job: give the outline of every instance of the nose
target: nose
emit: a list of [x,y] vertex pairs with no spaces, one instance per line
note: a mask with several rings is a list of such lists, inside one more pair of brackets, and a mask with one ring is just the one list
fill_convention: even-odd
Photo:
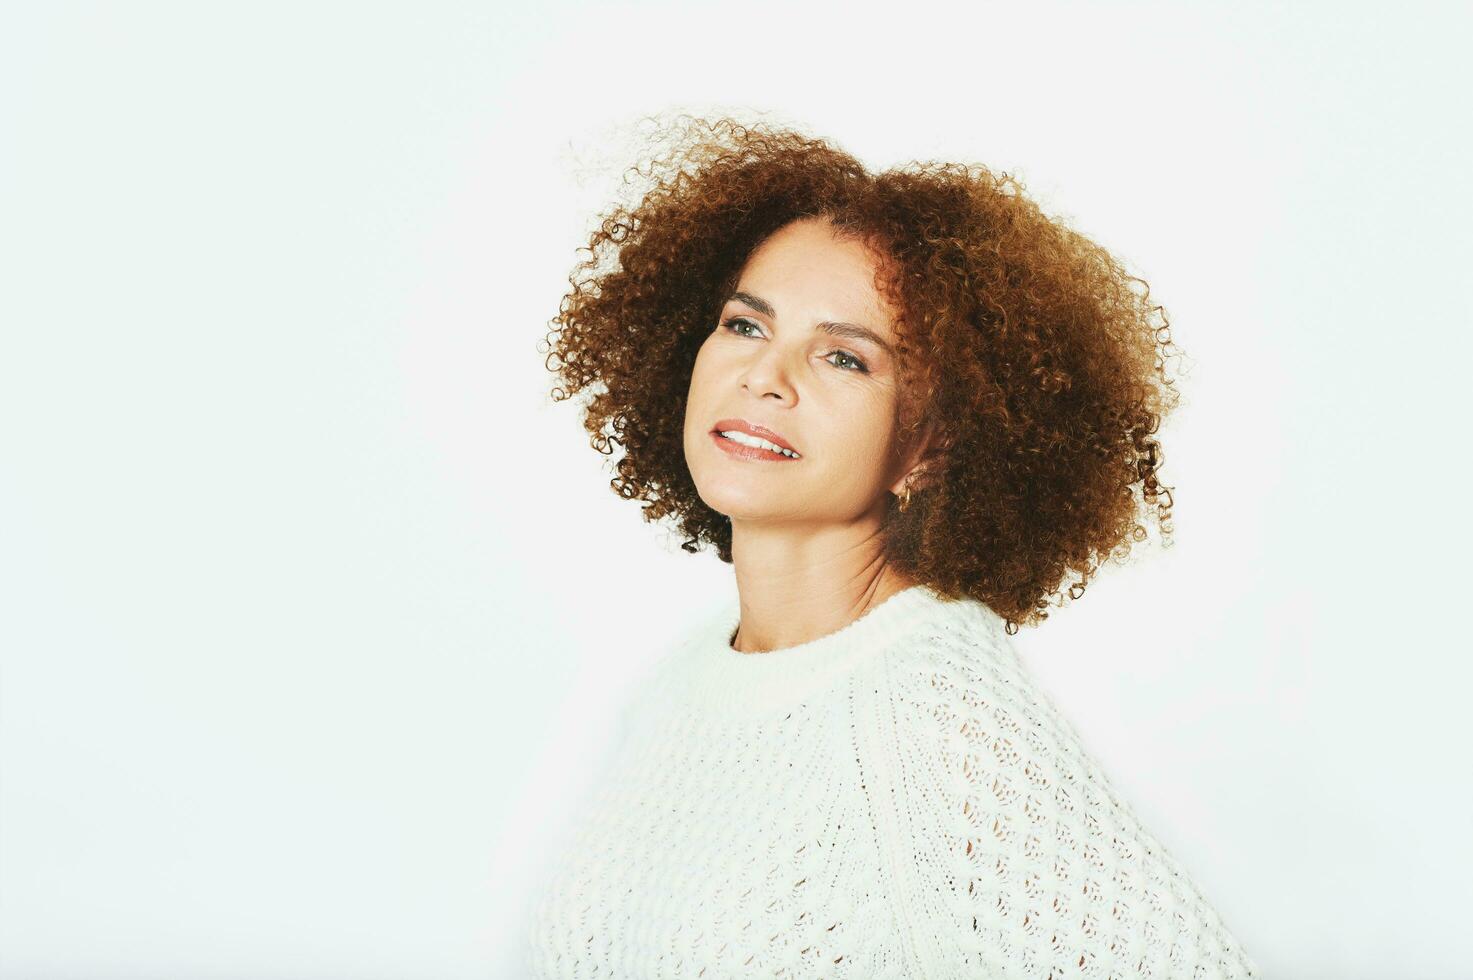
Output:
[[795,400],[790,377],[791,367],[787,359],[788,355],[776,344],[768,344],[761,353],[753,356],[744,369],[742,379],[743,387],[760,398],[771,394],[790,403]]

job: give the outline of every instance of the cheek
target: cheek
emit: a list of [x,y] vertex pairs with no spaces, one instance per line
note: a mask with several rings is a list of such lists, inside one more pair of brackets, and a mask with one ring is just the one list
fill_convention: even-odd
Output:
[[691,388],[694,389],[697,380],[701,375],[709,360],[708,352],[709,342],[699,347],[691,368]]
[[857,430],[863,430],[865,441],[882,443],[888,440],[895,425],[895,407],[893,398],[888,390],[878,386],[854,384],[851,391],[843,393],[843,397],[836,399],[836,404],[841,406],[844,417],[850,420],[850,426]]
[[824,445],[830,446],[832,459],[844,466],[856,468],[862,471],[880,471],[888,468],[894,428],[893,411],[889,400],[870,392],[861,392],[849,397],[838,397],[831,400],[822,413],[830,422],[825,427]]
[[856,463],[871,471],[880,472],[888,470],[891,446],[888,430],[868,429],[855,444],[857,451],[863,454],[863,459],[857,459]]
[[725,393],[731,389],[733,378],[737,376],[742,368],[731,349],[715,342],[714,334],[698,350],[692,366],[687,393],[688,404],[699,404],[725,400]]
[[696,356],[692,368],[693,377],[710,371],[715,363],[720,360],[721,353],[714,344],[716,337],[712,333],[697,350]]
[[709,403],[713,389],[712,368],[715,360],[704,347],[698,353],[692,368],[686,395],[686,429],[697,427],[710,407]]

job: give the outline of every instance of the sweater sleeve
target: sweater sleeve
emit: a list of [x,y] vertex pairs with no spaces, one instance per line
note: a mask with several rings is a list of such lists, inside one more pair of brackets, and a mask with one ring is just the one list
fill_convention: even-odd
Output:
[[909,936],[910,976],[932,980],[1062,980],[1068,978],[1231,980],[1259,977],[1258,969],[1183,868],[1143,826],[1046,695],[1034,682],[1003,633],[980,629],[926,638],[921,652],[893,660],[887,671],[893,724],[880,741],[891,789],[883,822],[891,826],[897,916]]

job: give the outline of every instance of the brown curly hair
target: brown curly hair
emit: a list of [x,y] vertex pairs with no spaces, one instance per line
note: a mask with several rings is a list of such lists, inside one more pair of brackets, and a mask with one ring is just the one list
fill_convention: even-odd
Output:
[[1067,589],[1074,600],[1106,558],[1122,561],[1147,534],[1137,517],[1154,516],[1169,547],[1171,495],[1156,479],[1163,457],[1154,433],[1180,396],[1164,369],[1171,336],[1162,307],[1148,304],[1149,287],[1101,247],[1040,210],[1014,178],[974,164],[914,162],[876,174],[830,143],[783,128],[680,115],[654,137],[672,148],[624,174],[651,182],[636,204],[617,204],[600,218],[540,350],[556,379],[554,402],[588,391],[584,420],[594,448],[608,456],[615,442],[625,448],[610,486],[623,498],[641,500],[646,522],[672,516],[692,554],[710,543],[723,562],[731,563],[731,523],[701,500],[684,460],[683,433],[686,397],[695,359],[751,251],[774,231],[801,217],[826,217],[838,233],[871,243],[884,266],[880,290],[901,316],[896,324],[900,431],[913,433],[926,419],[938,427],[912,504],[900,512],[893,497],[886,515],[885,557],[897,570],[951,598],[976,597],[1004,617],[1009,634],[1045,619],[1070,569],[1081,574]]

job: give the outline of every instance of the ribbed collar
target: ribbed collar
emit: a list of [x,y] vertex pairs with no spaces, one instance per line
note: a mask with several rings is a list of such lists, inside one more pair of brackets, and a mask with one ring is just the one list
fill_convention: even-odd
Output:
[[952,615],[961,603],[948,599],[921,583],[896,593],[842,628],[805,643],[764,652],[742,653],[729,645],[740,623],[739,597],[730,598],[697,634],[686,658],[687,670],[682,672],[687,689],[680,694],[693,700],[705,713],[725,717],[757,717],[783,710],[823,690],[891,646],[896,639],[922,629],[936,616]]

